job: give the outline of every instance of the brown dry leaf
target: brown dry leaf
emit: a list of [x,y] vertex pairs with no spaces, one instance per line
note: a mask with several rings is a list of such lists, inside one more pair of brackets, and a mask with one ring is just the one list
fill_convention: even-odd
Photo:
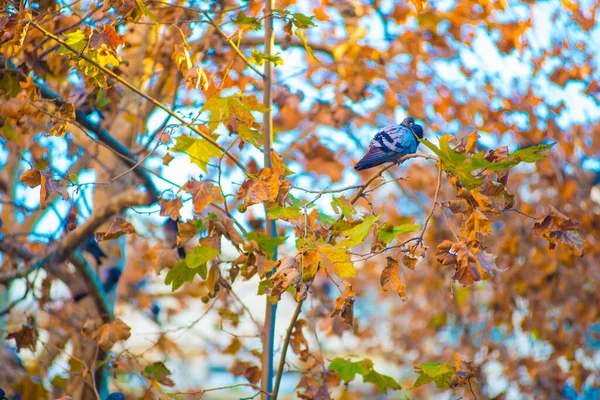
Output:
[[577,230],[579,225],[550,205],[550,213],[544,217],[537,220],[532,227],[534,233],[548,240],[550,249],[553,249],[557,243],[561,243],[572,249],[575,254],[579,256],[583,256],[584,250],[584,241]]
[[131,328],[127,325],[120,319],[116,318],[113,322],[102,325],[93,335],[98,338],[100,347],[105,351],[107,351],[111,349],[117,341],[121,340],[125,340],[129,338],[131,334]]
[[192,222],[184,222],[178,221],[177,224],[178,231],[177,240],[177,246],[180,247],[194,237],[198,233],[198,229],[196,225]]
[[162,160],[162,164],[166,166],[166,165],[170,165],[169,164],[174,158],[170,153],[166,153],[163,157]]
[[8,339],[14,339],[16,343],[18,353],[21,349],[25,348],[35,352],[38,335],[37,325],[33,316],[29,316],[25,324],[21,325],[20,329],[17,331],[9,333],[6,337]]
[[475,147],[478,139],[481,136],[476,133],[478,132],[473,132],[468,135],[468,137],[467,142],[465,148],[465,152],[468,153],[474,153]]
[[220,203],[224,202],[224,198],[218,186],[215,185],[210,182],[193,180],[195,179],[191,179],[186,183],[184,184],[180,190],[184,190],[191,194],[194,207],[194,213],[199,214],[203,211],[205,207],[212,203]]
[[[308,343],[305,337],[302,329],[308,325],[304,319],[299,319],[296,323],[293,331],[290,337],[290,345],[294,353],[302,357],[302,355],[306,356],[309,348]],[[306,361],[305,359],[302,361]]]
[[354,313],[353,307],[355,300],[356,293],[352,288],[351,284],[347,281],[343,281],[344,286],[345,290],[343,294],[336,298],[336,308],[331,315],[331,318],[339,314],[343,319],[346,324],[351,325],[353,324],[354,317]]
[[161,198],[157,199],[161,209],[159,216],[169,216],[172,220],[176,221],[181,218],[180,210],[182,206],[182,199],[178,197],[178,198],[171,200]]
[[306,171],[313,171],[319,175],[323,174],[329,176],[332,182],[337,182],[342,179],[342,174],[345,168],[343,164],[338,160],[339,154],[334,153],[325,146],[321,145],[317,136],[312,136],[303,143],[297,147],[304,155],[306,159],[305,167]]
[[469,236],[469,240],[477,240],[477,234],[481,234],[487,236],[492,233],[492,225],[490,220],[479,210],[475,210],[469,217],[466,222],[465,226]]
[[490,212],[498,214],[508,208],[512,207],[514,202],[514,196],[507,191],[504,185],[498,182],[487,180],[482,185],[470,191],[471,195],[477,204],[479,209],[484,212]]
[[95,232],[95,240],[98,242],[105,240],[112,240],[127,234],[137,233],[133,225],[126,221],[121,217],[115,217],[109,228],[107,232]]
[[472,283],[491,278],[494,270],[501,270],[495,266],[496,255],[488,253],[478,248],[469,248],[467,244],[463,241],[456,243],[446,240],[439,245],[436,253],[438,260],[442,266],[451,266],[456,270],[453,279],[465,286],[471,285]]
[[381,274],[380,283],[381,287],[384,291],[391,290],[397,293],[402,301],[406,301],[409,299],[406,295],[406,287],[400,275],[400,266],[399,262],[395,259],[391,257],[387,257],[387,265],[383,270]]
[[66,132],[70,122],[75,118],[75,108],[73,104],[69,103],[65,103],[59,107],[59,109],[55,111],[49,121],[51,128],[49,134],[51,136],[63,137]]
[[253,365],[249,362],[236,359],[234,364],[227,370],[235,376],[244,376],[250,383],[255,384],[260,380],[261,376],[261,372],[259,367]]
[[126,44],[124,40],[116,31],[112,25],[104,25],[101,31],[95,28],[90,38],[89,45],[93,48],[100,48],[104,44],[112,50],[117,50],[118,46]]
[[41,184],[42,177],[41,172],[35,169],[30,169],[26,171],[20,177],[20,182],[30,187],[30,188],[34,188],[39,185]]
[[442,202],[443,207],[450,209],[452,213],[456,214],[460,213],[464,213],[468,214],[474,209],[466,200],[462,198],[455,199]]
[[455,366],[459,384],[463,384],[467,380],[471,378],[475,377],[475,368],[472,362],[466,361],[460,354],[455,352],[453,355],[453,359]]
[[[269,168],[265,168],[261,170],[256,178],[249,178],[244,181],[236,195],[236,199],[245,201],[240,211],[244,211],[249,206],[265,202],[270,205],[277,203],[283,206],[282,199],[279,192],[282,188],[282,176],[275,166],[273,169]],[[289,188],[289,184],[284,187],[286,195]]]
[[295,257],[287,256],[278,261],[275,273],[270,278],[272,284],[272,288],[267,288],[267,294],[279,301],[283,293],[291,286],[295,286],[302,282],[302,275]]

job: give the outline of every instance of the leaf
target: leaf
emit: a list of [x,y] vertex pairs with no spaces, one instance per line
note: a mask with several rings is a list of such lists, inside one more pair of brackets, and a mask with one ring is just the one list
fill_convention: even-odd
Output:
[[164,363],[159,361],[149,365],[145,367],[142,375],[146,378],[162,385],[170,387],[174,386],[175,384],[170,378],[171,372],[165,365]]
[[308,42],[305,37],[303,32],[298,29],[297,28],[294,32],[299,39],[303,45],[308,55],[312,57],[315,61],[319,62]]
[[260,30],[262,27],[262,25],[258,18],[250,16],[248,16],[242,12],[239,12],[236,16],[236,18],[231,20],[234,24],[235,23],[243,28],[246,26],[251,30]]
[[379,237],[384,243],[388,244],[397,238],[398,235],[405,233],[417,231],[421,226],[417,224],[403,224],[395,227],[391,224],[387,223],[380,227],[379,228],[378,233]]
[[41,172],[35,169],[30,169],[26,171],[19,178],[20,182],[26,185],[31,188],[34,188],[40,185],[42,181],[42,177]]
[[260,368],[254,365],[249,362],[236,359],[232,366],[227,370],[235,376],[244,376],[250,383],[255,384],[260,381],[261,375]]
[[194,207],[194,213],[199,214],[210,204],[215,203],[215,204],[222,203],[225,201],[219,187],[210,182],[204,181],[199,181],[191,179],[183,185],[180,190],[183,190],[191,194]]
[[124,235],[129,234],[136,233],[136,231],[132,224],[126,221],[121,217],[115,217],[109,228],[106,232],[95,232],[95,240],[98,242],[105,240],[112,240],[120,237]]
[[129,338],[131,334],[131,328],[123,322],[120,318],[116,318],[115,321],[102,325],[94,334],[95,337],[98,337],[100,347],[105,351],[109,350],[115,345],[117,341],[121,340],[125,340]]
[[35,352],[38,336],[38,332],[36,322],[33,316],[28,316],[27,320],[24,324],[20,326],[19,330],[9,333],[6,337],[7,340],[14,339],[16,343],[18,353],[21,349],[25,348]]
[[[77,52],[82,52],[88,44],[88,35],[81,30],[76,30],[76,31],[66,34],[64,41]],[[72,51],[62,45],[61,45],[58,50],[58,54],[68,54]]]
[[296,206],[280,207],[282,206],[271,206],[268,210],[267,214],[270,219],[281,219],[287,221],[299,219],[301,215],[300,212],[300,208]]
[[391,290],[397,293],[402,301],[406,301],[409,299],[406,295],[406,288],[402,279],[400,275],[400,267],[399,262],[395,259],[391,257],[387,257],[387,264],[381,273],[380,284],[384,291]]
[[149,10],[145,3],[141,0],[135,0],[138,7],[142,13],[142,14],[148,16],[156,25],[158,22],[157,18],[153,13],[153,12]]
[[169,200],[162,198],[158,198],[158,202],[161,208],[159,216],[169,216],[172,220],[176,221],[181,218],[180,210],[182,206],[182,199],[178,197],[175,199]]
[[466,222],[465,226],[469,234],[469,240],[476,240],[477,238],[476,234],[478,233],[482,235],[489,236],[492,232],[492,225],[490,220],[479,210],[475,210],[469,217]]
[[464,240],[457,243],[446,240],[438,245],[436,255],[438,256],[438,260],[442,266],[451,266],[456,270],[453,279],[466,286],[479,281],[491,278],[494,270],[499,270],[495,264],[495,255],[486,252],[476,247],[470,248]]
[[278,301],[281,299],[281,295],[290,287],[295,287],[302,282],[302,275],[295,257],[287,256],[278,261],[275,272],[273,274],[269,279],[271,281],[272,285],[266,288],[266,293],[273,298]]
[[251,60],[260,66],[262,66],[266,60],[267,61],[270,62],[277,66],[278,65],[283,65],[283,61],[279,54],[271,55],[266,54],[258,52],[259,51],[254,50],[251,56]]
[[417,12],[421,12],[426,8],[427,2],[426,0],[411,0],[417,11]]
[[338,245],[334,246],[330,244],[320,244],[317,248],[322,263],[331,270],[335,272],[339,277],[345,278],[354,277],[356,274],[354,264],[351,260],[350,255],[345,247]]
[[243,204],[244,208],[239,211],[245,211],[245,208],[255,204],[264,203],[275,203],[279,197],[281,185],[280,178],[274,174],[272,168],[265,168],[259,172],[258,176],[247,178],[242,184],[236,195],[237,200],[243,200]]
[[342,317],[345,323],[349,325],[353,325],[354,317],[354,311],[353,307],[355,300],[356,293],[352,288],[351,284],[347,281],[343,281],[344,286],[345,290],[336,300],[335,304],[336,306],[334,311],[331,315],[331,317],[338,315]]
[[356,374],[362,375],[364,382],[370,382],[375,384],[381,393],[387,394],[387,389],[400,390],[401,386],[392,378],[388,376],[380,374],[373,369],[373,363],[369,358],[354,362],[341,358],[336,358],[329,364],[329,370],[336,371],[344,382],[349,382],[353,380]]
[[291,13],[292,20],[291,20],[294,25],[298,28],[302,29],[306,29],[312,27],[316,27],[316,24],[312,21],[316,18],[313,16],[308,16],[301,13],[293,13],[292,15]]
[[269,237],[263,233],[257,232],[251,232],[247,234],[248,241],[249,240],[256,242],[261,250],[270,258],[274,258],[277,247],[283,244],[285,240],[285,237]]
[[347,218],[352,217],[356,212],[354,206],[347,200],[345,196],[340,197],[332,197],[331,205],[335,213],[339,213],[341,209],[341,211],[343,216]]
[[550,207],[550,213],[544,217],[537,220],[532,227],[533,232],[537,235],[546,239],[549,243],[550,249],[554,249],[557,243],[563,244],[572,249],[575,254],[579,256],[583,256],[584,252],[583,246],[585,241],[581,237],[578,231],[578,224],[551,206]]
[[473,132],[468,135],[467,143],[465,147],[465,152],[468,153],[473,153],[477,142],[477,139],[481,137],[476,133],[478,132]]
[[204,138],[196,138],[186,135],[182,135],[177,138],[174,146],[169,149],[170,151],[184,153],[188,155],[191,162],[199,166],[202,170],[206,171],[207,164],[209,163],[211,157],[220,157],[222,154],[220,150]]
[[20,93],[21,89],[19,82],[19,73],[15,71],[0,71],[0,93],[8,100],[15,97]]
[[342,231],[340,235],[347,237],[347,239],[341,240],[339,243],[340,246],[345,246],[349,248],[356,246],[364,242],[370,231],[372,227],[382,216],[367,216],[362,222],[356,225],[349,229]]
[[419,375],[413,386],[414,389],[433,381],[439,389],[449,388],[452,377],[456,372],[456,368],[450,365],[436,362],[422,364],[415,368],[415,372]]
[[[172,285],[172,291],[176,290],[180,287],[186,282],[191,283],[196,275],[199,274],[200,270],[202,266],[194,269],[187,266],[185,260],[181,260],[168,272],[165,278],[165,285]],[[205,272],[206,270],[206,266],[204,266]]]
[[192,269],[197,270],[200,275],[202,279],[206,279],[207,275],[207,269],[206,264],[212,260],[220,254],[220,250],[211,246],[199,245],[194,248],[194,250],[186,253],[185,262],[188,267]]

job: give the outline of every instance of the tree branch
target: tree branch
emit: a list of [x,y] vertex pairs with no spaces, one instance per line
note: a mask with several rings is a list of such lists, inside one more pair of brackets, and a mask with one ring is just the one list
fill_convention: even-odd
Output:
[[0,283],[4,284],[12,280],[25,277],[31,272],[52,263],[61,263],[71,256],[74,250],[80,246],[83,241],[93,234],[96,229],[109,218],[129,206],[143,206],[151,204],[148,194],[133,191],[129,191],[115,197],[109,202],[98,207],[88,220],[60,240],[51,252],[40,258],[32,259],[23,269],[19,270],[0,273]]
[[102,65],[78,51],[66,42],[42,27],[34,21],[30,21],[30,24],[44,35],[59,43],[78,57],[90,63],[107,75],[114,79],[121,84],[152,103],[179,121],[185,126],[217,148],[222,152],[247,174],[245,167],[239,160],[211,137],[207,135],[189,123],[182,117],[173,111],[161,102],[155,98],[142,91],[134,86],[129,82],[108,68]]

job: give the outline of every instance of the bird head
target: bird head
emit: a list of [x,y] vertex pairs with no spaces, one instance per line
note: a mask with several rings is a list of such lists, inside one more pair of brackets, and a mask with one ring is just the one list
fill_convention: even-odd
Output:
[[401,124],[410,128],[413,133],[420,139],[424,138],[423,137],[423,129],[421,125],[415,124],[414,118],[412,117],[406,117]]

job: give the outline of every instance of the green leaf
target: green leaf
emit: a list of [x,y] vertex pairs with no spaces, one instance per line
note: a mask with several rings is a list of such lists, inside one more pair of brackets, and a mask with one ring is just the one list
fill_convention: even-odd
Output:
[[188,267],[194,269],[201,267],[200,270],[200,274],[203,279],[206,279],[206,266],[207,262],[212,260],[220,254],[220,251],[212,246],[199,245],[192,251],[187,253],[185,258],[185,262]]
[[370,382],[375,384],[381,393],[387,394],[387,389],[389,388],[393,390],[400,390],[401,387],[392,377],[385,375],[379,373],[372,369],[367,375],[363,375],[364,382]]
[[78,175],[73,173],[69,175],[69,180],[74,183],[77,183],[78,177]]
[[349,238],[343,240],[338,243],[343,246],[347,246],[348,248],[356,246],[364,242],[369,233],[371,228],[382,216],[368,216],[360,223],[356,225],[349,229],[342,231],[342,235]]
[[190,161],[199,166],[202,170],[206,171],[207,164],[209,163],[211,157],[221,157],[221,151],[211,143],[202,138],[196,138],[186,135],[182,135],[177,138],[174,146],[169,149],[170,151],[184,153],[190,157]]
[[264,54],[254,50],[251,57],[251,60],[260,66],[264,65],[265,60],[271,62],[276,65],[283,65],[283,61],[279,55],[280,54],[270,55]]
[[399,390],[401,387],[392,377],[378,373],[373,368],[373,363],[369,358],[354,362],[341,358],[336,358],[329,364],[329,369],[337,372],[343,381],[348,382],[354,379],[356,374],[362,375],[364,382],[370,382],[375,384],[382,393],[387,394],[387,389]]
[[415,368],[415,372],[419,375],[413,386],[413,389],[424,385],[433,381],[438,388],[448,388],[453,376],[456,372],[456,368],[453,366],[436,362],[429,363],[423,364]]
[[[165,278],[165,285],[172,285],[172,291],[176,290],[180,287],[186,282],[192,282],[195,276],[200,272],[200,268],[189,268],[184,260],[181,260],[168,272]],[[206,269],[206,266],[203,267]]]
[[[84,50],[88,42],[86,36],[82,30],[78,30],[65,35],[65,42],[78,52],[80,52]],[[61,45],[58,50],[58,54],[67,54],[72,51]]]
[[143,1],[144,0],[136,0],[136,3],[142,14],[147,16],[157,25],[158,21],[155,15],[150,11],[146,5]]
[[385,224],[379,228],[379,237],[385,244],[390,243],[399,235],[403,233],[413,232],[419,229],[421,225],[415,224],[403,224],[395,227],[391,224]]
[[247,234],[247,238],[256,242],[264,253],[271,258],[273,258],[275,254],[277,247],[283,244],[285,240],[285,237],[274,237],[272,238],[265,235],[264,233],[251,232]]
[[356,211],[354,207],[344,196],[338,197],[332,197],[331,205],[335,213],[339,213],[340,209],[344,217],[348,218],[354,215]]
[[299,39],[302,43],[306,51],[315,61],[319,62],[312,49],[309,45],[303,33],[303,32],[298,29],[297,28],[294,32]]
[[260,30],[262,27],[261,23],[258,19],[258,18],[245,15],[242,11],[236,15],[236,18],[232,20],[232,22],[237,24],[238,25],[247,25],[249,26],[251,30]]
[[316,27],[316,25],[313,21],[315,17],[313,16],[308,16],[301,13],[293,13],[292,15],[291,13],[292,20],[291,20],[294,25],[298,28],[302,29],[306,29],[312,27]]
[[220,316],[226,319],[228,319],[234,322],[239,322],[239,316],[233,312],[225,308],[219,308],[218,312]]
[[296,219],[300,218],[301,214],[300,213],[300,208],[296,206],[283,207],[279,206],[273,206],[268,209],[267,214],[269,218],[274,219],[281,219],[285,220]]

